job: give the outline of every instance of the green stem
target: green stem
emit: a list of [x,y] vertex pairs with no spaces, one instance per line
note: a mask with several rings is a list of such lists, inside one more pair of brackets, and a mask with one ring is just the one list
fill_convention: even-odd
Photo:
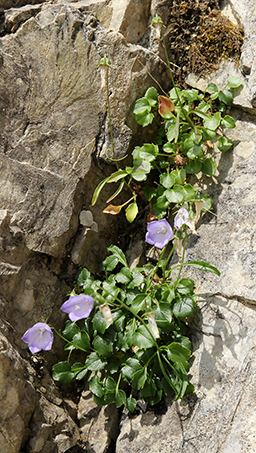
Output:
[[162,258],[166,250],[168,243],[163,249],[160,256],[157,264],[152,275],[150,274],[148,278],[149,278],[149,282],[146,283],[146,292],[149,289],[152,282],[155,276],[160,264]]
[[165,270],[168,263],[172,255],[175,248],[174,244],[172,248],[172,249],[169,255],[168,256],[168,257],[165,264],[162,269],[163,273],[163,281],[165,282],[166,277],[165,276]]
[[196,128],[193,122],[190,118],[186,111],[184,109],[175,83],[170,65],[166,46],[164,36],[163,30],[161,30],[162,39],[163,43],[164,50],[170,76],[173,86],[175,90],[176,95],[183,114],[194,130]]
[[161,359],[160,355],[160,351],[158,349],[157,353],[159,364],[162,372],[165,378],[175,393],[176,393],[175,387],[173,385],[169,377],[166,372]]
[[107,88],[107,96],[108,114],[109,124],[111,140],[111,144],[117,170],[119,170],[119,167],[118,162],[116,156],[114,145],[113,135],[112,124],[111,116],[110,103],[110,99],[109,101],[110,96],[109,92],[109,88],[108,75],[107,78],[107,84],[106,82]]
[[58,336],[66,342],[70,344],[71,345],[72,345],[77,349],[82,350],[82,351],[87,353],[90,352],[82,348],[77,345],[73,344],[72,341],[68,340],[62,335],[61,336],[60,332],[55,329],[52,325],[48,324],[55,332]]

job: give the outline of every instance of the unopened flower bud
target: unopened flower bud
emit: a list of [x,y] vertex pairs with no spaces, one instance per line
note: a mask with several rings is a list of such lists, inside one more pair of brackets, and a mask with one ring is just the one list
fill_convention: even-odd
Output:
[[155,318],[155,314],[153,313],[149,313],[151,314],[147,314],[147,319],[150,327],[156,339],[160,338],[159,330],[158,329]]
[[104,305],[100,307],[101,312],[105,319],[107,323],[111,323],[112,321],[112,315],[111,310],[108,304],[104,304]]
[[101,86],[100,90],[102,90],[107,86],[108,76],[108,68],[110,67],[111,63],[108,57],[105,55],[103,58],[102,57],[98,66],[99,68],[100,66],[101,80]]
[[161,38],[162,27],[164,26],[163,23],[162,19],[157,15],[152,19],[151,25],[154,27],[155,31],[155,38],[158,40],[162,39]]

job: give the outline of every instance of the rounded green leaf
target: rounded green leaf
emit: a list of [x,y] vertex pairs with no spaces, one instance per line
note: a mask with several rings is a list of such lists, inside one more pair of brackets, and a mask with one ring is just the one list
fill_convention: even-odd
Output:
[[154,115],[151,113],[142,114],[136,115],[136,122],[140,125],[144,127],[145,127],[152,123],[154,118]]
[[159,95],[158,91],[153,87],[149,87],[151,88],[148,88],[144,96],[148,101],[151,106],[155,106],[157,102],[158,95]]
[[167,189],[171,188],[174,184],[176,179],[174,174],[173,173],[167,174],[169,173],[164,173],[160,175],[160,183]]
[[234,76],[230,76],[228,79],[228,81],[227,85],[231,88],[237,88],[243,85],[243,84],[242,80],[238,77]]
[[200,172],[201,171],[202,163],[199,159],[193,159],[195,160],[190,160],[188,164],[186,164],[184,168],[187,173],[190,174],[196,174]]
[[149,101],[149,100],[144,97],[139,99],[135,102],[135,104],[133,109],[133,113],[137,114],[135,115],[139,115],[141,114],[145,115],[151,111],[151,107]]
[[225,117],[221,119],[221,124],[226,128],[235,128],[235,122],[233,118],[228,115],[225,116]]
[[207,130],[208,129],[215,131],[218,127],[220,124],[221,119],[221,115],[220,112],[216,112],[210,119],[204,119],[204,126]]
[[126,217],[129,222],[132,223],[136,217],[138,213],[138,207],[136,201],[135,201],[129,205],[126,209]]
[[174,316],[182,318],[191,315],[195,306],[195,298],[194,296],[186,295],[182,296],[180,295],[176,300],[172,307]]
[[222,136],[218,138],[217,145],[218,149],[222,152],[225,152],[229,150],[233,145],[233,143],[231,139],[228,139]]
[[183,201],[185,194],[182,186],[180,185],[176,185],[170,190],[166,190],[164,194],[167,199],[169,202],[170,203],[179,203]]
[[216,84],[213,83],[209,83],[207,87],[206,86],[206,91],[214,92],[218,92],[218,86],[217,88]]
[[216,164],[213,160],[212,158],[207,158],[202,162],[202,166],[201,169],[202,173],[207,174],[205,175],[213,176],[215,174],[216,170]]
[[226,89],[221,90],[218,95],[220,101],[226,103],[224,104],[230,105],[232,103],[233,99],[233,95],[231,91]]
[[103,369],[107,363],[107,361],[100,357],[96,352],[92,352],[87,358],[85,364],[88,369],[92,371],[98,371]]
[[73,379],[74,375],[74,374],[71,370],[71,366],[69,362],[65,361],[61,362],[60,362],[54,365],[52,369],[52,378],[57,381],[65,383]]

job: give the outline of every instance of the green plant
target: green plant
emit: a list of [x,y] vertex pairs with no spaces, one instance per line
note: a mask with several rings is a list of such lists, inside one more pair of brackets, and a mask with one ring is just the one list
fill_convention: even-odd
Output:
[[[181,90],[175,86],[169,61],[167,61],[173,86],[168,95],[160,95],[155,87],[150,87],[142,98],[137,100],[133,110],[137,123],[143,127],[150,127],[155,141],[135,147],[132,153],[133,165],[120,168],[115,154],[110,111],[108,79],[109,59],[105,56],[99,64],[102,71],[102,89],[106,89],[108,112],[110,123],[112,160],[116,162],[117,170],[99,184],[94,193],[93,205],[106,184],[119,182],[119,187],[108,201],[112,201],[121,191],[126,183],[133,196],[120,206],[109,205],[104,212],[116,214],[127,204],[126,217],[129,222],[134,221],[138,213],[137,198],[141,197],[148,202],[150,215],[145,241],[161,250],[157,264],[148,262],[145,266],[129,269],[124,252],[114,244],[108,248],[109,256],[102,262],[103,272],[95,277],[85,268],[79,273],[76,290],[60,308],[70,316],[62,332],[56,332],[66,343],[65,349],[68,353],[68,359],[53,366],[53,379],[64,383],[73,379],[80,380],[86,377],[89,381],[89,387],[97,404],[102,405],[113,403],[118,407],[123,405],[133,413],[139,397],[151,404],[156,404],[166,395],[181,398],[194,390],[188,376],[192,347],[187,331],[187,320],[194,310],[196,303],[193,280],[182,275],[184,267],[190,266],[202,271],[207,271],[221,275],[215,267],[202,261],[185,262],[185,251],[188,240],[188,230],[197,235],[196,226],[202,210],[210,210],[211,200],[207,194],[203,196],[197,186],[191,186],[189,179],[191,174],[202,174],[210,177],[215,174],[216,164],[211,154],[213,147],[212,141],[216,141],[220,151],[224,152],[232,148],[232,141],[225,137],[225,128],[235,128],[234,119],[225,112],[233,99],[233,90],[241,86],[241,80],[235,77],[229,77],[226,87],[220,92],[215,84],[210,83],[203,94],[195,89]],[[50,327],[43,323],[38,323],[24,334],[23,339],[33,352],[51,349],[53,337]],[[166,53],[161,20],[157,15],[152,25],[157,27],[157,39],[162,38]],[[74,350],[84,352],[83,362],[71,363],[71,357]],[[174,230],[166,219],[173,205],[177,212],[174,218]],[[171,259],[175,251],[179,261],[174,266]]]

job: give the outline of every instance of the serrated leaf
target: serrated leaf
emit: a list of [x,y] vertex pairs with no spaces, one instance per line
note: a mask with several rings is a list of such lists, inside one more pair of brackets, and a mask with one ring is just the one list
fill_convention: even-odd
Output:
[[121,249],[117,246],[115,245],[111,245],[111,246],[107,248],[108,252],[110,253],[117,258],[120,263],[124,266],[128,268],[128,265],[126,260],[125,255]]
[[76,323],[77,322],[71,322],[69,319],[67,322],[66,320],[65,326],[62,332],[63,336],[68,340],[71,341],[74,336],[80,332],[80,330]]
[[115,278],[118,283],[122,283],[124,284],[128,283],[131,279],[131,273],[130,269],[125,267],[126,268],[122,268],[120,272],[117,274],[116,274]]
[[74,375],[74,374],[71,370],[71,366],[69,362],[65,361],[55,364],[52,368],[52,378],[57,381],[59,382],[63,382],[64,383],[69,381],[73,379]]
[[183,264],[187,266],[191,266],[193,267],[201,270],[206,272],[208,271],[213,273],[219,276],[221,275],[217,268],[211,265],[210,264],[203,261],[190,261],[192,262],[185,263]]
[[82,331],[73,336],[72,343],[72,344],[77,347],[85,350],[89,350],[90,348],[90,338],[87,332],[83,331]]
[[86,367],[91,371],[97,371],[101,370],[106,366],[107,362],[107,361],[100,357],[96,352],[92,352],[87,358],[85,364]]
[[126,215],[125,213],[127,220],[131,223],[132,223],[136,217],[138,213],[138,207],[136,201],[135,201],[129,205],[128,206],[126,209]]
[[98,332],[101,334],[104,334],[108,325],[104,317],[100,311],[97,311],[94,316],[93,319],[93,328]]
[[137,346],[142,349],[147,349],[152,347],[155,346],[155,339],[153,333],[149,333],[150,328],[148,326],[148,330],[144,325],[141,325],[134,334],[133,337],[133,344]]

